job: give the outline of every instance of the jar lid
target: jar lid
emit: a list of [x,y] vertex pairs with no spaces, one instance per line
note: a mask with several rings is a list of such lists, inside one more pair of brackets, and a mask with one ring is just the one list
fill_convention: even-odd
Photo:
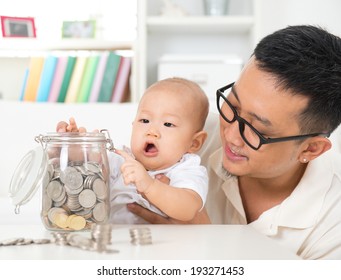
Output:
[[40,135],[39,140],[43,143],[50,143],[48,142],[57,143],[71,143],[75,144],[79,143],[80,144],[84,143],[101,142],[105,143],[108,141],[107,140],[104,133],[90,132],[82,132],[84,133],[76,132],[65,132],[59,133],[53,132],[49,132],[44,135]]
[[26,203],[31,199],[38,189],[45,177],[47,173],[47,155],[42,146],[39,146],[33,150],[32,150],[25,155],[15,170],[11,180],[9,191],[13,204],[16,206],[15,211],[18,215],[20,206]]

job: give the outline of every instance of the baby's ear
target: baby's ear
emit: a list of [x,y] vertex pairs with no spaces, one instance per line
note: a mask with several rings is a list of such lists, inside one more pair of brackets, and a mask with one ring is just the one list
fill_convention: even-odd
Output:
[[193,137],[192,144],[188,152],[191,153],[195,153],[199,151],[203,145],[205,141],[207,138],[207,132],[205,131],[199,131],[201,132],[197,132]]

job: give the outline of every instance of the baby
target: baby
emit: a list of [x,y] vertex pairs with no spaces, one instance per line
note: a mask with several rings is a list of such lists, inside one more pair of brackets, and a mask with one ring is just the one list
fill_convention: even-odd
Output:
[[[135,202],[159,214],[181,221],[190,221],[203,207],[206,199],[208,184],[208,178],[206,170],[200,163],[200,157],[194,153],[199,151],[206,139],[207,133],[203,130],[209,107],[207,96],[198,85],[188,80],[180,78],[169,78],[155,83],[147,89],[140,101],[135,119],[133,123],[131,139],[131,150],[116,150],[116,153],[109,153],[111,201],[111,207],[110,222],[117,224],[132,224],[147,223],[142,219],[127,210],[126,204]],[[69,124],[61,121],[57,127],[57,131],[73,131],[84,130],[78,127],[72,118]],[[170,179],[169,184],[164,183],[154,177],[161,173]]]

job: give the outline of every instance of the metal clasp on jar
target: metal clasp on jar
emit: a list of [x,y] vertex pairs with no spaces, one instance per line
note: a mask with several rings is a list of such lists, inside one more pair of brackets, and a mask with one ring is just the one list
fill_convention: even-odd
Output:
[[114,153],[115,149],[113,142],[111,138],[108,130],[106,129],[101,129],[100,132],[103,133],[106,137],[107,144],[106,147],[109,151],[113,151]]
[[[41,144],[44,150],[45,150],[46,146],[46,137],[44,135],[40,134],[34,138],[36,142]],[[45,142],[45,146],[44,144]]]

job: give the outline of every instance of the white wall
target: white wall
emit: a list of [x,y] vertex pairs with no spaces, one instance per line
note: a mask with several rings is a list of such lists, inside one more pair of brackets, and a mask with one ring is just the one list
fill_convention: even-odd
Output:
[[341,36],[341,23],[340,19],[341,5],[341,0],[256,0],[258,13],[258,19],[259,25],[257,28],[258,32],[257,37],[260,38],[276,30],[290,25],[303,24],[320,25],[336,35]]

